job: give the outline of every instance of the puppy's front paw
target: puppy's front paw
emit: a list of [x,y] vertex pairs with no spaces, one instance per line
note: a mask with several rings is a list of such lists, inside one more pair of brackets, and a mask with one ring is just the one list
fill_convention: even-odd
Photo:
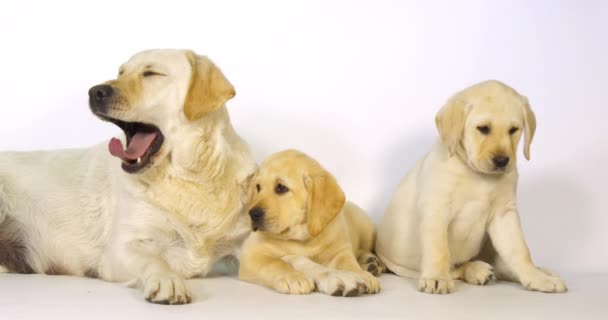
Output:
[[314,281],[308,278],[303,274],[298,272],[294,272],[289,274],[281,275],[276,278],[273,286],[276,291],[286,294],[307,294],[313,292],[315,289],[315,285]]
[[191,302],[191,297],[184,280],[176,274],[154,274],[144,280],[144,297],[149,302],[168,305],[186,304]]
[[419,280],[418,287],[419,291],[427,293],[436,294],[446,294],[451,293],[454,289],[454,282],[450,277],[442,279],[422,278]]
[[535,269],[534,271],[530,272],[530,274],[522,277],[521,280],[522,285],[528,290],[535,291],[550,293],[559,293],[566,292],[567,288],[563,280],[553,272],[543,269]]
[[[349,297],[358,296],[368,291],[367,282],[365,278],[353,272],[348,271],[334,270],[336,271],[323,272],[315,281],[315,283],[319,292],[334,296],[340,296]],[[374,276],[369,275],[370,278],[377,280]]]
[[489,264],[485,262],[481,261],[471,261],[462,266],[464,269],[463,276],[462,280],[470,284],[477,285],[485,285],[491,281],[494,277],[494,272],[493,267]]
[[370,294],[375,294],[380,292],[381,288],[380,284],[380,280],[375,275],[368,272],[364,272],[362,276],[364,279],[366,283],[366,287],[367,289],[365,293]]

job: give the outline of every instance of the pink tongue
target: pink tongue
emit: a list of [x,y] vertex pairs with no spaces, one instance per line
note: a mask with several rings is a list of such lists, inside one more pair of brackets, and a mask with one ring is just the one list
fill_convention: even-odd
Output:
[[156,138],[158,133],[145,133],[137,132],[130,140],[126,150],[125,150],[121,141],[116,138],[112,138],[109,144],[109,151],[114,157],[118,157],[124,161],[131,161],[136,160],[144,155],[151,145]]

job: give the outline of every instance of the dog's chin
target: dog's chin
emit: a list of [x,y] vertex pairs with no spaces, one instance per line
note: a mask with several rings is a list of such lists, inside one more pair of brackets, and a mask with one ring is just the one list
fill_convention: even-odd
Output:
[[294,227],[281,227],[271,226],[273,227],[265,226],[260,226],[252,225],[252,230],[255,232],[261,232],[270,236],[274,238],[282,240],[301,241],[307,240],[309,237],[307,233],[303,234],[302,232],[298,232],[299,229],[298,226]]
[[469,162],[469,167],[474,171],[481,174],[493,176],[501,176],[511,172],[513,169],[513,165],[508,165],[507,167],[501,168],[496,167],[489,161],[486,162],[482,163]]

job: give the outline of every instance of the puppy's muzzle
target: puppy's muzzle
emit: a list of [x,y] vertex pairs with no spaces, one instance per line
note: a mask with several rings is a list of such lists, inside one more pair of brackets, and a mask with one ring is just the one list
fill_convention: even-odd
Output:
[[257,207],[255,207],[250,210],[249,214],[251,219],[253,232],[263,228],[265,213],[264,209]]
[[95,113],[100,114],[105,114],[109,105],[108,101],[115,95],[115,90],[111,86],[106,84],[98,85],[92,87],[89,91],[89,103],[91,110]]
[[506,156],[496,156],[494,157],[493,157],[492,161],[495,166],[495,167],[497,170],[501,170],[503,169],[509,164],[510,158]]

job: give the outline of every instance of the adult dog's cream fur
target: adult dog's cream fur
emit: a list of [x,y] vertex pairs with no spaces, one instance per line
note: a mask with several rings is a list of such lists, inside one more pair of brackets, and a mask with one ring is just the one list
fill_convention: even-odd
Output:
[[260,167],[252,180],[249,195],[249,204],[253,229],[258,231],[251,234],[244,244],[239,274],[241,279],[266,286],[283,293],[300,294],[310,293],[316,289],[323,293],[340,296],[351,296],[366,293],[376,293],[380,290],[379,281],[371,273],[379,274],[383,267],[372,252],[375,239],[374,225],[364,211],[351,203],[345,203],[344,193],[333,176],[311,158],[296,150],[287,150],[271,156]]
[[7,152],[0,154],[0,270],[13,272],[62,274],[97,277],[108,281],[139,282],[146,298],[151,302],[177,304],[190,302],[191,297],[183,279],[198,276],[204,276],[218,259],[236,252],[250,229],[245,209],[247,182],[256,167],[246,143],[233,130],[224,103],[235,95],[233,87],[214,64],[207,58],[189,51],[173,50],[155,50],[138,53],[121,67],[118,78],[102,85],[102,89],[91,89],[91,109],[103,120],[145,123],[156,127],[164,140],[158,152],[146,155],[147,163],[139,160],[121,164],[121,160],[111,157],[106,143],[87,149],[63,150],[44,152]]
[[419,161],[401,182],[379,226],[376,250],[378,255],[391,271],[406,277],[419,278],[419,290],[429,293],[450,293],[453,289],[453,279],[461,279],[469,283],[484,285],[495,275],[500,280],[519,281],[526,289],[547,292],[565,292],[567,287],[558,276],[533,264],[520,224],[516,203],[516,188],[518,176],[516,168],[516,152],[521,133],[525,131],[524,154],[529,160],[530,147],[536,126],[535,116],[525,98],[506,85],[497,81],[486,81],[468,88],[452,97],[437,115],[436,122],[441,137],[429,154]]

